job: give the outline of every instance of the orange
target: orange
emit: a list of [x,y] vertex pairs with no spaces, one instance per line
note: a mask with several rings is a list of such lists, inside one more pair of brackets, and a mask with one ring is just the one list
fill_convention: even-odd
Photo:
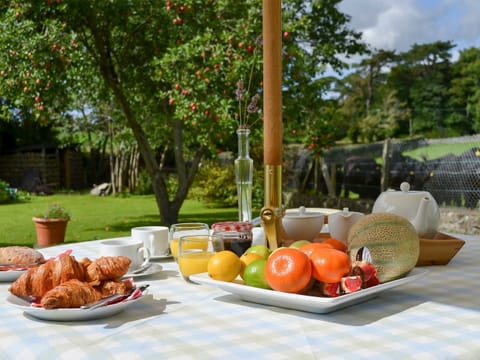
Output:
[[341,278],[349,273],[351,269],[351,262],[348,254],[342,251],[331,248],[324,248],[313,251],[310,257],[313,267],[312,276],[317,280],[326,283],[336,283],[341,281]]
[[333,249],[333,246],[329,244],[325,243],[311,243],[309,244],[303,245],[299,250],[303,252],[309,257],[313,252],[314,251],[318,249],[331,248]]
[[240,258],[241,266],[240,273],[239,273],[242,279],[243,279],[243,276],[245,268],[252,262],[256,260],[264,259],[260,254],[254,253],[244,253]]
[[321,242],[323,243],[332,245],[333,247],[334,248],[341,251],[346,252],[348,248],[346,243],[340,240],[333,238],[328,238]]
[[290,293],[298,293],[304,290],[310,283],[312,272],[312,266],[310,260],[306,254],[298,249],[294,248],[280,248],[268,258],[265,270],[265,277],[270,287],[275,290]]
[[216,280],[229,282],[234,280],[240,272],[241,267],[241,263],[239,257],[231,251],[225,250],[216,253],[212,255],[208,262],[207,272],[212,279]]

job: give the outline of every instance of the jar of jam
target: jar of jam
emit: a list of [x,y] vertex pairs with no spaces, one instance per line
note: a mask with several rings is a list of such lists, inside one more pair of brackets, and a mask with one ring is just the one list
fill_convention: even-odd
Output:
[[252,232],[253,224],[250,222],[245,222],[227,221],[225,222],[219,222],[212,224],[213,234],[221,236],[223,240],[225,250],[229,250],[235,253],[240,257],[248,248],[252,246],[252,239],[253,237]]

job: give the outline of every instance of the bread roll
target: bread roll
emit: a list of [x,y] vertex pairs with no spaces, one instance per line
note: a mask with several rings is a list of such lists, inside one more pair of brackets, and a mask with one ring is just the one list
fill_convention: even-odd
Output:
[[25,246],[9,246],[7,247],[0,247],[0,264],[25,265],[40,264],[45,262],[44,256],[36,250]]

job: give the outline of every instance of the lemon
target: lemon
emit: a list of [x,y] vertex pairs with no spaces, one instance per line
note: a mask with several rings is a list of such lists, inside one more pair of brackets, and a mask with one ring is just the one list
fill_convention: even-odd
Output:
[[231,282],[237,277],[240,272],[241,268],[241,264],[240,259],[236,254],[231,251],[224,250],[214,254],[209,260],[208,263],[207,271],[210,277],[215,280],[222,281]]
[[250,247],[245,251],[245,255],[247,253],[255,253],[259,255],[264,259],[266,259],[268,258],[270,254],[270,250],[264,245],[258,244]]
[[243,276],[245,268],[253,261],[263,259],[263,257],[256,253],[244,253],[240,258],[241,266],[240,275],[243,280]]
[[267,259],[259,259],[261,260],[256,260],[252,262],[245,268],[243,276],[244,281],[246,285],[261,288],[267,289],[271,289],[266,280],[265,275],[265,267],[267,263]]

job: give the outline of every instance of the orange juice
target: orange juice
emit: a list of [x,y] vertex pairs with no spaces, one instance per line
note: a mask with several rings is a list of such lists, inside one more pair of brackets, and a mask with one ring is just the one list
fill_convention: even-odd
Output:
[[[190,239],[195,241],[189,241],[184,243],[183,248],[184,252],[185,250],[196,249],[200,249],[206,251],[208,246],[208,240],[203,241],[199,242],[198,240],[203,240],[203,238],[196,238],[192,236]],[[172,256],[176,259],[178,256],[179,238],[175,238],[170,241],[170,248]]]
[[172,255],[175,259],[178,257],[178,251],[179,239],[177,238],[171,240],[169,246],[170,246],[170,250]]
[[195,274],[207,272],[208,265],[209,259],[213,256],[213,252],[194,252],[190,253],[184,253],[178,258],[178,262],[181,273],[186,277]]

